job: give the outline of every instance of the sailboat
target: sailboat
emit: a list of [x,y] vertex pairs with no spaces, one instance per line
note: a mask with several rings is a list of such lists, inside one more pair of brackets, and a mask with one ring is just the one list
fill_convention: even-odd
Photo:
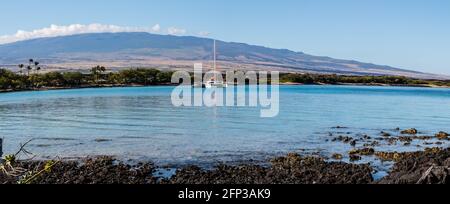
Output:
[[218,81],[217,79],[217,75],[216,70],[217,72],[216,52],[216,40],[214,40],[214,57],[213,55],[214,61],[214,77],[213,77],[205,83],[204,84],[203,86],[206,88],[226,88],[228,85],[222,81]]

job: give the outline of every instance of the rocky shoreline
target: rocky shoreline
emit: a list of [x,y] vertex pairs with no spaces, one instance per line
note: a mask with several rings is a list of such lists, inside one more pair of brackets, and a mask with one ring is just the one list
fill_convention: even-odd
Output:
[[[450,134],[441,131],[433,136],[428,136],[413,128],[404,130],[396,129],[381,131],[378,136],[370,136],[362,134],[351,134],[351,132],[341,132],[347,128],[339,126],[333,128],[335,132],[329,132],[327,141],[347,144],[351,150],[344,155],[336,153],[329,157],[321,155],[309,156],[291,153],[281,157],[276,157],[267,162],[267,165],[253,162],[242,162],[237,165],[221,164],[211,169],[205,169],[198,166],[187,166],[174,169],[160,167],[151,162],[132,165],[120,161],[112,157],[98,157],[82,159],[37,161],[33,160],[20,160],[16,158],[21,151],[25,151],[26,142],[15,155],[7,155],[0,162],[0,184],[448,184],[450,180],[450,149],[448,145]],[[360,161],[365,158],[370,158],[383,162],[389,162],[394,165],[383,178],[375,177],[379,169],[371,162],[366,164]],[[393,152],[379,151],[384,146],[395,145],[411,146],[413,145],[423,151],[409,152]],[[174,171],[166,175],[161,170]]]
[[158,167],[151,163],[141,163],[134,165],[125,164],[110,157],[102,157],[73,161],[18,161],[10,164],[9,174],[0,170],[0,184],[16,184],[20,183],[39,184],[448,184],[450,180],[450,148],[446,149],[434,149],[420,152],[404,153],[402,159],[395,163],[394,167],[389,175],[376,182],[373,177],[373,168],[368,164],[354,164],[342,162],[328,161],[319,157],[305,157],[293,153],[286,156],[272,159],[269,166],[249,165],[244,164],[236,166],[221,165],[211,170],[206,170],[196,166],[191,166],[179,169],[175,173],[171,178],[161,178],[154,174]]
[[403,158],[395,163],[395,164],[389,175],[385,177],[381,180],[376,183],[381,184],[450,184],[450,149],[439,149],[435,148],[427,151],[421,152],[416,152],[403,154]]

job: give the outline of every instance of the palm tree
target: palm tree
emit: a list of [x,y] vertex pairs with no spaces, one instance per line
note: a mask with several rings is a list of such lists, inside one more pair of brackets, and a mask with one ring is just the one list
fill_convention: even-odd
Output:
[[30,72],[32,69],[32,65],[34,62],[34,60],[30,58],[29,61],[29,66],[28,64],[27,69],[28,73],[27,71],[28,74],[26,75],[30,76]]
[[[40,69],[41,68],[37,66],[40,64],[38,61],[35,61],[34,64],[36,72],[37,74]],[[39,68],[39,69],[38,70],[38,68]]]
[[27,66],[27,75],[30,76],[30,72],[32,69],[32,67],[31,66]]
[[94,81],[96,83],[98,83],[99,77],[100,74],[106,71],[106,68],[103,66],[95,66],[97,67],[93,67],[91,70],[91,74],[93,75]]
[[19,69],[19,73],[22,74],[23,74],[23,72],[24,64],[20,64],[18,65]]

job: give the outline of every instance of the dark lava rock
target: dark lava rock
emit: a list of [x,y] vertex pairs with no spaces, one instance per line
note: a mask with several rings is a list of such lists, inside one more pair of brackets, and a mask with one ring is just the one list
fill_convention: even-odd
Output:
[[94,141],[99,143],[106,142],[110,142],[113,140],[109,139],[102,139],[98,138],[100,139],[95,139]]
[[413,135],[418,134],[418,130],[413,128],[411,129],[409,129],[401,131],[401,134],[406,134]]
[[335,138],[331,141],[335,142],[338,141],[340,142],[349,143],[355,140],[351,137],[345,136],[339,136]]
[[409,137],[399,137],[398,139],[399,141],[409,143],[413,141],[413,138]]
[[349,155],[357,155],[370,156],[375,154],[375,150],[372,148],[363,148],[365,149],[361,149],[351,150],[349,153]]
[[350,156],[349,154],[350,161],[353,162],[360,161],[362,158],[360,155],[352,154]]
[[[32,181],[33,184],[149,184],[156,183],[156,179],[151,176],[154,171],[154,166],[151,164],[140,164],[133,166],[119,163],[110,157],[101,157],[94,159],[88,159],[82,162],[72,161],[66,161],[58,163],[49,171],[42,174]],[[22,162],[16,163],[17,167],[25,169],[29,171],[37,172],[45,168],[46,162],[38,161],[34,161],[30,162]],[[20,178],[16,177],[7,176],[0,172],[0,183],[9,183],[13,184],[18,182]]]
[[391,135],[392,134],[382,131],[381,134],[383,137],[390,137]]
[[[49,171],[45,171],[30,183],[37,184],[368,184],[373,182],[372,169],[368,164],[352,164],[341,162],[327,162],[323,158],[313,157],[303,157],[297,154],[290,154],[285,157],[274,158],[269,166],[245,165],[235,166],[221,165],[212,170],[207,170],[194,166],[179,169],[172,178],[160,180],[152,176],[156,169],[152,163],[142,163],[135,165],[128,165],[119,162],[110,157],[102,157],[80,161],[63,161],[55,164]],[[350,155],[350,161],[360,160],[362,155],[375,155],[381,159],[397,162],[389,175],[376,183],[385,184],[448,184],[450,180],[450,149],[428,148],[421,152],[398,153],[394,152],[376,152],[371,147],[352,151]],[[26,170],[20,175],[7,175],[0,170],[0,184],[14,184],[21,180],[21,176],[26,175],[25,172],[38,172],[45,169],[49,161],[20,161],[13,164],[14,168]],[[337,154],[332,157],[336,159],[343,157]]]
[[402,153],[396,152],[376,152],[375,155],[377,157],[383,161],[393,161],[398,162],[408,158],[413,158],[416,156],[418,156],[424,153],[432,153],[437,154],[435,153],[441,152],[442,149],[437,147],[433,147],[435,148],[426,148],[424,152],[400,152]]
[[343,155],[341,154],[333,154],[331,158],[337,160],[342,160],[343,159]]
[[[418,152],[403,154],[402,158],[398,160],[390,174],[377,183],[384,184],[450,184],[450,149],[431,148],[423,152]],[[399,153],[396,154],[400,155]]]
[[213,170],[207,171],[201,169],[197,167],[190,167],[177,171],[175,176],[168,180],[163,183],[176,184],[365,184],[370,183],[373,179],[371,174],[372,170],[369,165],[363,165],[349,164],[341,162],[327,162],[320,158],[310,157],[302,157],[296,154],[290,154],[287,156],[274,159],[270,167],[264,167],[247,165],[241,166],[220,166]]
[[412,139],[419,140],[430,140],[434,138],[430,136],[429,136],[413,136]]
[[346,129],[349,127],[339,126],[335,126],[337,127],[333,127],[332,129]]
[[439,132],[439,133],[435,135],[439,140],[444,140],[448,139],[448,138],[450,135],[448,133],[444,132]]
[[381,144],[377,141],[373,141],[369,143],[366,143],[362,146],[367,147],[375,147],[380,145]]

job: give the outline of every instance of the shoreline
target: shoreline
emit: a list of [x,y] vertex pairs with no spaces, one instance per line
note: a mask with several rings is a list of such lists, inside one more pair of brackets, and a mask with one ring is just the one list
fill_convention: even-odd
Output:
[[44,91],[63,90],[67,90],[86,89],[109,88],[123,88],[142,87],[152,87],[171,86],[175,86],[177,85],[169,84],[149,85],[145,85],[133,84],[129,85],[117,84],[107,84],[103,85],[94,85],[90,86],[70,87],[52,87],[38,88],[19,90],[1,90],[0,88],[0,94],[5,93],[25,92],[39,92]]
[[[52,87],[38,88],[18,90],[8,90],[0,89],[0,94],[4,93],[27,92],[39,92],[43,91],[64,90],[88,89],[105,88],[121,88],[144,87],[150,87],[173,86],[178,86],[174,84],[166,84],[148,85],[130,84],[132,85],[116,84],[106,84],[104,85],[81,86],[79,87]],[[445,89],[450,88],[450,86],[423,85],[415,85],[393,84],[371,84],[349,83],[326,84],[322,83],[309,84],[284,82],[279,84],[281,86],[312,86],[310,85],[317,86],[344,86],[367,87],[403,87],[422,88]]]
[[406,87],[425,88],[450,88],[450,86],[446,86],[426,85],[412,85],[414,84],[409,85],[401,84],[387,84],[367,83],[339,83],[333,84],[319,83],[311,84],[295,83],[288,82],[284,83],[280,83],[280,85],[285,86],[303,86],[308,85],[327,86],[331,85],[340,86],[357,86],[376,87]]
[[[422,136],[418,130],[413,128],[403,130],[395,129],[402,134],[397,136],[382,131],[380,136],[371,137],[363,134],[358,138],[339,136],[331,134],[327,142],[351,144],[352,148],[344,155],[336,153],[332,155],[310,154],[300,151],[271,156],[264,160],[242,160],[228,163],[216,162],[209,167],[194,163],[176,166],[156,164],[151,160],[128,160],[113,156],[96,156],[61,158],[56,156],[52,159],[15,160],[29,142],[23,144],[15,155],[5,155],[4,160],[0,159],[0,184],[145,184],[446,184],[450,183],[450,148],[448,141],[450,141],[450,134],[441,131],[433,136]],[[410,145],[414,140],[423,142],[437,140],[440,144],[428,146],[409,152],[384,152],[380,142],[385,139],[391,143],[401,142]],[[375,161],[390,164],[388,169],[379,169]],[[353,140],[364,145],[356,147],[352,145]],[[337,125],[337,129],[345,128]],[[350,157],[350,161],[343,158]],[[369,158],[374,161],[364,160]]]
[[[170,169],[156,166],[151,162],[130,165],[117,160],[112,157],[98,157],[58,161],[47,160],[33,161],[18,161],[13,163],[14,168],[23,170],[23,174],[28,171],[37,173],[39,169],[47,169],[33,180],[26,180],[33,184],[448,184],[450,180],[450,148],[431,148],[424,151],[394,154],[402,155],[402,159],[395,162],[394,166],[387,176],[377,180],[374,176],[374,169],[368,164],[358,164],[335,161],[330,161],[322,157],[304,156],[295,153],[291,153],[285,156],[272,158],[268,166],[255,165],[249,162],[238,165],[231,165],[219,164],[213,169],[205,169],[194,165],[173,169],[171,177],[164,176],[164,172],[158,170],[164,169],[170,172]],[[25,176],[9,176],[0,171],[0,184],[15,184],[23,182]],[[47,168],[49,164],[53,164],[51,168]]]
[[[47,159],[31,160],[16,160],[16,156],[5,155],[4,160],[0,160],[0,184],[21,184],[25,183],[34,184],[446,184],[450,183],[450,148],[448,144],[450,140],[450,134],[441,131],[433,136],[422,136],[415,128],[403,130],[395,129],[402,134],[397,136],[382,131],[379,136],[372,137],[361,134],[361,138],[347,137],[330,134],[329,142],[350,144],[352,148],[345,155],[335,154],[331,155],[313,154],[295,152],[269,157],[265,161],[251,160],[245,160],[228,163],[215,162],[214,166],[208,167],[191,164],[176,166],[163,166],[150,161],[142,160],[128,161],[112,156],[96,156]],[[381,151],[383,146],[379,143],[384,140],[394,143],[399,142],[409,145],[414,141],[426,142],[439,141],[440,145],[425,146],[419,150],[408,152],[387,152]],[[379,170],[376,163],[362,160],[368,158],[393,165],[387,170]],[[355,148],[352,141],[357,141],[363,145]],[[25,146],[21,146],[17,156]],[[345,128],[337,125],[337,129]]]

